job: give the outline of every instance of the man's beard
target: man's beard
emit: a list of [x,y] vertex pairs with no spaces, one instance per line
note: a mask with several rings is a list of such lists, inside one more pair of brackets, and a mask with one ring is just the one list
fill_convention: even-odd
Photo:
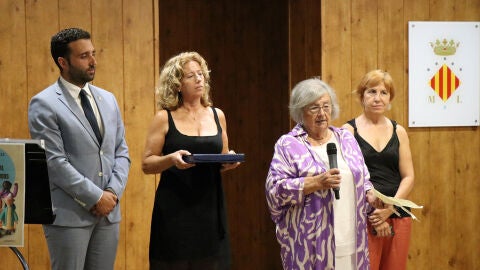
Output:
[[92,72],[94,73],[90,75],[87,71],[83,71],[72,66],[70,66],[69,74],[71,79],[72,80],[77,84],[83,85],[84,84],[93,80],[95,75],[95,72]]

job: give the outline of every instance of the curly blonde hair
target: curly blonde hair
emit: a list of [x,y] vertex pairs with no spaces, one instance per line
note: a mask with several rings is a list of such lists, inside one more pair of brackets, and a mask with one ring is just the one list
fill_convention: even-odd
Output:
[[210,77],[207,63],[203,57],[196,52],[183,52],[169,59],[165,64],[161,72],[159,80],[159,85],[156,90],[157,100],[158,100],[157,105],[159,109],[164,109],[173,111],[180,107],[183,103],[182,95],[178,91],[181,86],[181,80],[185,74],[183,69],[186,64],[191,61],[197,62],[200,66],[204,76],[205,84],[204,92],[201,98],[201,104],[206,107],[208,106],[212,106],[212,102],[210,98]]

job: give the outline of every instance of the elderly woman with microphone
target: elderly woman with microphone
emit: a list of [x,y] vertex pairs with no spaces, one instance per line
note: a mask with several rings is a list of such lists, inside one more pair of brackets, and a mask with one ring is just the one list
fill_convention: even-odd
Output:
[[[367,211],[371,209],[370,205],[377,208],[384,207],[373,193],[373,187],[369,180],[369,174],[360,149],[353,135],[345,129],[334,127],[330,123],[339,116],[339,107],[334,89],[320,79],[312,78],[300,82],[292,90],[289,105],[290,116],[297,124],[290,132],[280,137],[274,147],[274,152],[266,182],[266,197],[272,220],[276,225],[276,236],[281,248],[281,258],[284,269],[369,269],[369,263],[367,243]],[[339,191],[339,196],[335,196],[334,190]]]

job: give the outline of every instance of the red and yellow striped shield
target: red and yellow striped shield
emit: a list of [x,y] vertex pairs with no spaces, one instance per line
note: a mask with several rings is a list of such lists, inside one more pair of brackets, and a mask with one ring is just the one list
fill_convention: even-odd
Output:
[[448,99],[459,86],[460,84],[460,80],[449,67],[444,63],[443,65],[435,74],[430,80],[429,84],[431,87],[438,95],[444,102]]

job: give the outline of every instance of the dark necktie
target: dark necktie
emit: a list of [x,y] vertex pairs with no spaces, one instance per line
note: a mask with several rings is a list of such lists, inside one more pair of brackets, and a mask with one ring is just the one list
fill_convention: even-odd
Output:
[[86,91],[83,89],[81,89],[80,94],[81,103],[84,113],[92,128],[100,144],[101,144],[102,140],[102,136],[99,129],[99,125],[98,124],[94,113],[88,98],[87,95]]

